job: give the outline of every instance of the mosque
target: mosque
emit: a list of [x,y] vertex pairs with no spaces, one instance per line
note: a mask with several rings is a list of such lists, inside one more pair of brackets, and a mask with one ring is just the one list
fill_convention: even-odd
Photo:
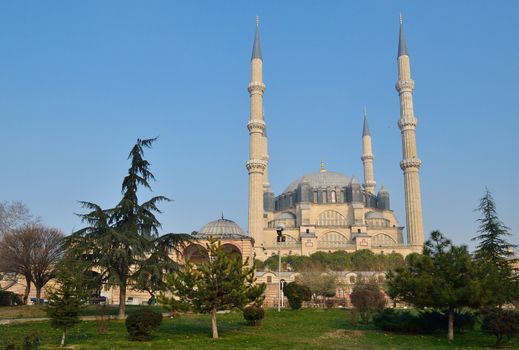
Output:
[[[225,240],[226,244],[236,246],[241,245],[240,251],[251,257],[263,260],[281,251],[281,255],[309,255],[318,251],[330,252],[340,250],[352,252],[361,249],[370,249],[378,254],[395,252],[405,255],[422,251],[424,240],[419,173],[421,162],[417,155],[416,138],[417,119],[414,115],[413,100],[414,82],[411,78],[410,60],[403,30],[401,17],[397,60],[398,78],[395,86],[400,100],[400,117],[398,123],[402,137],[403,159],[400,163],[404,178],[406,221],[406,236],[404,240],[404,228],[400,224],[390,206],[390,194],[382,186],[377,192],[374,171],[374,155],[372,151],[372,140],[367,118],[365,113],[361,140],[362,144],[363,182],[359,182],[355,176],[351,177],[325,169],[323,161],[319,171],[303,175],[290,183],[282,193],[276,196],[271,189],[268,176],[269,166],[268,140],[263,112],[263,97],[266,87],[263,81],[262,71],[263,61],[260,42],[259,23],[257,18],[251,61],[251,80],[248,86],[250,97],[250,116],[247,126],[250,137],[250,157],[246,163],[249,179],[248,204],[248,230],[246,234],[235,222],[223,218],[209,223],[200,230],[201,238],[208,234],[214,234]],[[243,251],[245,242],[251,246]],[[279,234],[283,238],[278,242]]]

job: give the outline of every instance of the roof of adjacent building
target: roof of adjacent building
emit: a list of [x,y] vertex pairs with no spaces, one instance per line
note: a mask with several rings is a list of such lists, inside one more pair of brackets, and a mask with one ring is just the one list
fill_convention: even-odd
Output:
[[216,238],[243,238],[244,235],[248,237],[241,227],[233,221],[222,217],[222,218],[210,222],[203,226],[198,232],[193,235],[196,237],[209,236],[213,236]]
[[340,173],[328,171],[321,171],[319,172],[309,173],[302,176],[294,181],[286,188],[284,192],[292,192],[296,190],[301,183],[306,182],[312,188],[342,187],[346,187],[350,182],[350,178]]

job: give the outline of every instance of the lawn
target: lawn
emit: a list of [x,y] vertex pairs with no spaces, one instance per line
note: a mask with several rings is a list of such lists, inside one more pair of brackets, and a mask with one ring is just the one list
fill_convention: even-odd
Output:
[[[446,341],[445,334],[423,335],[396,334],[378,331],[372,325],[352,327],[347,320],[347,311],[338,309],[330,310],[316,310],[308,309],[299,311],[286,310],[279,313],[269,309],[261,327],[249,327],[244,322],[240,312],[218,315],[221,340],[210,339],[210,318],[206,315],[183,315],[175,319],[166,319],[156,332],[150,342],[131,342],[127,340],[124,323],[119,321],[110,321],[108,333],[99,333],[96,321],[84,321],[70,332],[68,343],[69,349],[187,349],[281,349],[286,350],[299,349],[303,350],[318,349],[447,349],[487,349],[494,345],[494,338],[478,331],[456,334],[455,340],[451,345]],[[0,326],[0,339],[11,339],[21,343],[23,337],[31,332],[38,332],[42,338],[42,349],[57,349],[61,333],[50,328],[49,322],[32,322],[28,323]],[[508,348],[519,349],[519,343],[517,339],[515,343],[508,344]]]

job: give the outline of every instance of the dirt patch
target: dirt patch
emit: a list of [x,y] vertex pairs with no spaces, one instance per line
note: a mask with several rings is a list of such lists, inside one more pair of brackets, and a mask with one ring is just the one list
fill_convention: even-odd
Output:
[[337,329],[337,330],[330,332],[324,334],[319,337],[320,340],[331,339],[343,338],[344,339],[353,339],[358,338],[364,335],[364,332],[359,330],[353,330]]

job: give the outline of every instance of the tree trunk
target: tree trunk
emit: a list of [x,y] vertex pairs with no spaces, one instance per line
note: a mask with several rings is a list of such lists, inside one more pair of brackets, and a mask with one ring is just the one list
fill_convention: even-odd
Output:
[[216,308],[213,308],[211,312],[212,330],[212,337],[213,339],[217,339],[218,337],[218,333],[216,315]]
[[66,330],[63,330],[62,336],[61,340],[60,347],[63,348],[65,344],[66,334]]
[[118,316],[117,318],[121,320],[125,318],[126,304],[126,280],[120,284],[119,303]]
[[37,286],[36,287],[36,305],[40,305],[41,291],[42,288]]
[[26,276],[26,285],[24,293],[23,302],[26,305],[28,305],[29,301],[29,297],[31,286],[31,282],[30,278]]
[[453,310],[449,310],[448,315],[448,338],[449,342],[452,342],[454,338],[454,312]]

